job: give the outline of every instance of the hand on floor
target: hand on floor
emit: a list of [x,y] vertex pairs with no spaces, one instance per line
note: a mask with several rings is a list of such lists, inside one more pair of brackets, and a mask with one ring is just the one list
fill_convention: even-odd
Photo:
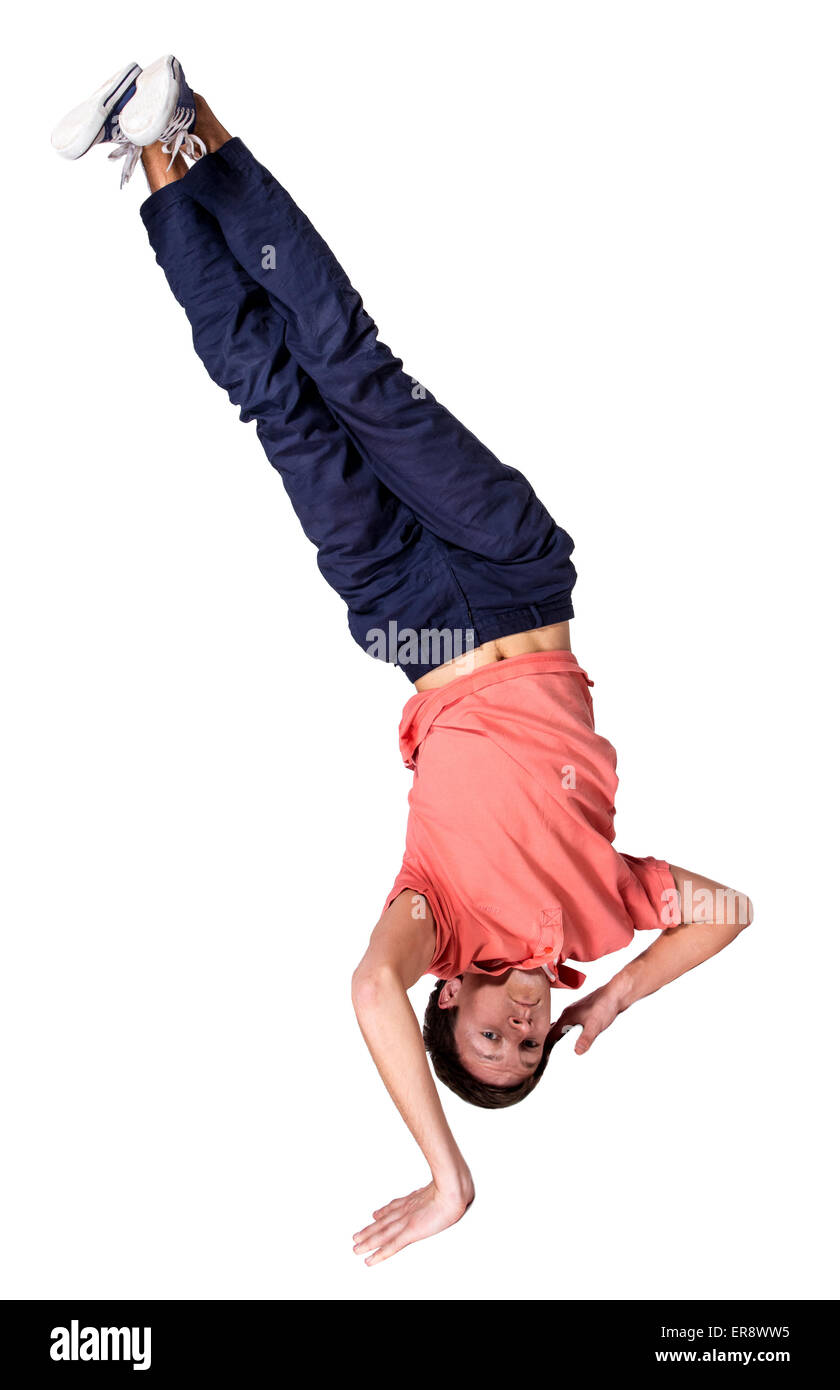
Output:
[[459,1221],[473,1200],[474,1192],[471,1182],[465,1194],[446,1198],[431,1181],[427,1186],[393,1201],[373,1213],[374,1222],[354,1236],[354,1254],[367,1254],[366,1265],[372,1266],[388,1258],[412,1243],[436,1234]]

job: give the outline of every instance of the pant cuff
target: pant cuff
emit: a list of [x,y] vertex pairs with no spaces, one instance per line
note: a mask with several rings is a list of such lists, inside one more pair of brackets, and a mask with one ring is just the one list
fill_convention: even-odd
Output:
[[140,206],[139,213],[148,229],[157,214],[165,210],[171,204],[189,196],[184,187],[187,176],[164,186],[149,195]]

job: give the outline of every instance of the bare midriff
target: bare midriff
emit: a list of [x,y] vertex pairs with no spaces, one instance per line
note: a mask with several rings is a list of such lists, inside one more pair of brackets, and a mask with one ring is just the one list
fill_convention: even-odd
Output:
[[419,692],[438,688],[483,666],[531,653],[555,650],[570,651],[570,623],[566,621],[513,634],[483,644],[455,659],[435,668],[415,682],[415,687]]

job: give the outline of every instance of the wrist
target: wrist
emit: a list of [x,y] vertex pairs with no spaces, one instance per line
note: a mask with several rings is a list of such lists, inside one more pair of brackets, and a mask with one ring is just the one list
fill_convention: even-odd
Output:
[[434,1186],[445,1201],[465,1208],[473,1201],[475,1191],[471,1173],[463,1157],[459,1154],[456,1160],[441,1166],[436,1166],[432,1173]]
[[635,990],[635,978],[632,968],[633,962],[631,962],[609,982],[608,989],[617,1013],[625,1011],[634,1001],[636,997]]

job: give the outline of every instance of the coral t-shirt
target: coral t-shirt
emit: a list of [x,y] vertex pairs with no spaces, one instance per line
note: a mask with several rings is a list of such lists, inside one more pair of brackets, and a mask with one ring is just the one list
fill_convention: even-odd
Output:
[[434,917],[437,949],[427,972],[448,979],[465,972],[499,974],[511,968],[544,968],[553,986],[577,988],[586,977],[564,961],[592,961],[629,944],[636,929],[663,929],[680,921],[675,884],[666,861],[620,854],[613,848],[616,778],[616,750],[595,731],[589,679],[570,652],[547,650],[489,664],[438,689],[419,693],[407,701],[400,726],[400,749],[406,766],[414,770],[404,860],[385,906],[406,888],[424,896]]

